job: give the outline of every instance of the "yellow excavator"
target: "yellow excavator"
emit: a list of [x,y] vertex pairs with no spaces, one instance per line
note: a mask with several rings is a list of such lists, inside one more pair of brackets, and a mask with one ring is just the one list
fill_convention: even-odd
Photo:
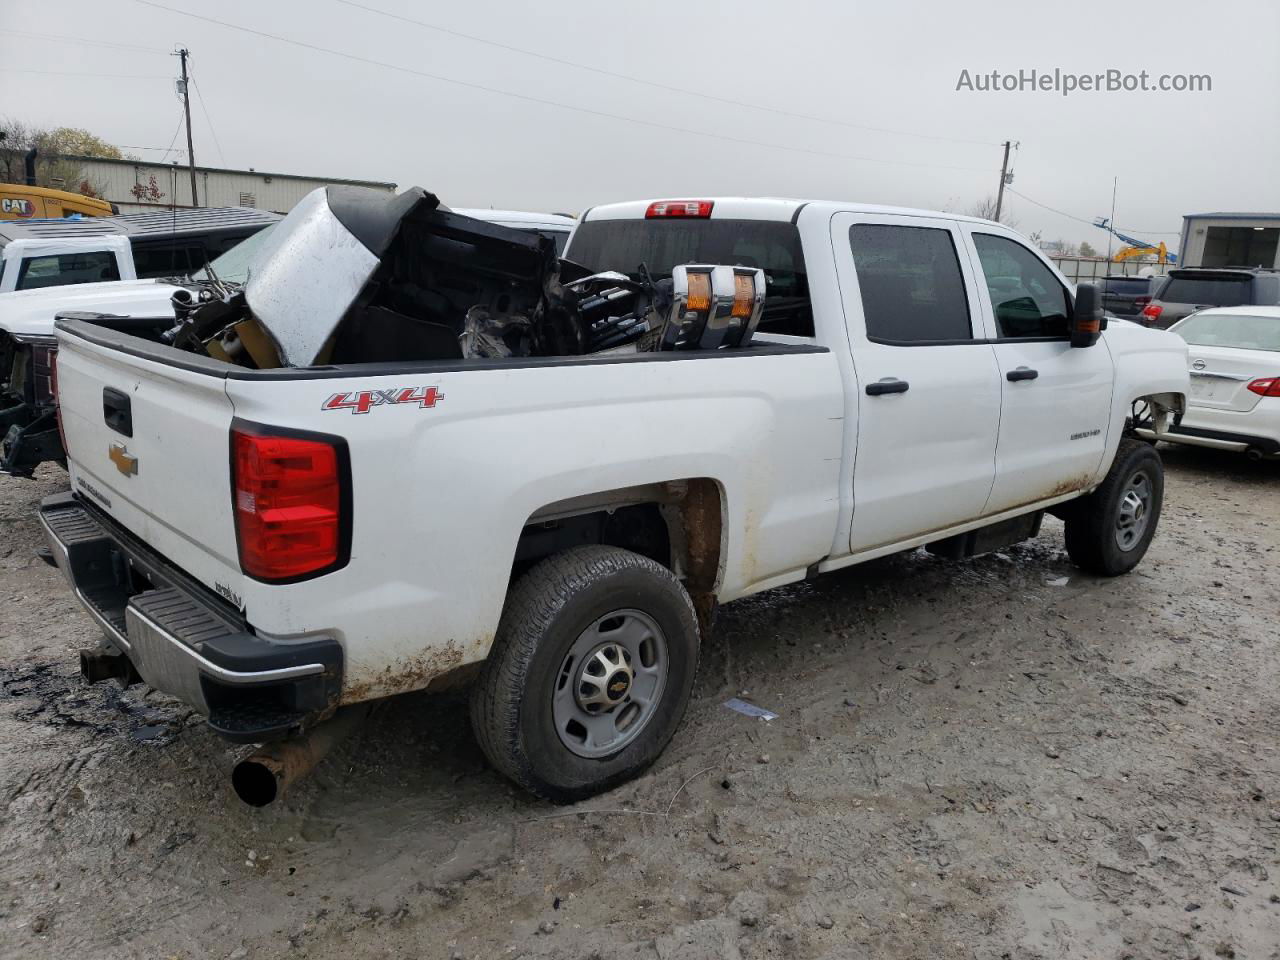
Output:
[[54,219],[70,217],[76,214],[83,216],[110,216],[119,211],[109,202],[77,193],[20,184],[0,184],[0,220]]
[[1151,244],[1147,242],[1121,233],[1112,226],[1110,220],[1106,218],[1098,218],[1094,220],[1094,225],[1109,232],[1121,241],[1128,244],[1112,256],[1113,262],[1120,262],[1133,258],[1144,256],[1157,256],[1159,265],[1178,263],[1177,255],[1168,252],[1166,244],[1162,241],[1157,244]]

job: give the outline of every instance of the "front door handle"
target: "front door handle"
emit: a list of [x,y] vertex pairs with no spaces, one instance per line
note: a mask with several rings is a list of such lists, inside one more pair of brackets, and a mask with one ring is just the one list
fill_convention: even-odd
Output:
[[1006,379],[1011,382],[1034,380],[1038,378],[1038,371],[1024,366],[1008,371],[1006,375]]
[[890,394],[905,393],[909,388],[909,383],[895,378],[886,378],[879,381],[868,384],[865,389],[866,395],[875,396]]

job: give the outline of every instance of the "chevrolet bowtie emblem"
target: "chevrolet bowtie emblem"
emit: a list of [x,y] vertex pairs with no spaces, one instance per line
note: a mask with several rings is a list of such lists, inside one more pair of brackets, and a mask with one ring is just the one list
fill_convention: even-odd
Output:
[[138,459],[128,454],[125,444],[111,444],[109,451],[109,457],[120,472],[126,476],[136,475],[138,471]]

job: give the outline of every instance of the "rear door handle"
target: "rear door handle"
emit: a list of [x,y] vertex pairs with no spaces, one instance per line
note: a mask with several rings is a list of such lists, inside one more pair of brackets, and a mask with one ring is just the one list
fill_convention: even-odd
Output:
[[1023,366],[1007,372],[1006,379],[1011,382],[1035,380],[1039,375],[1037,370]]
[[865,389],[866,395],[875,396],[890,394],[905,393],[909,388],[909,383],[895,378],[888,378],[868,384]]
[[132,437],[131,402],[129,396],[116,389],[108,387],[103,389],[103,410],[105,423],[114,431],[126,437]]

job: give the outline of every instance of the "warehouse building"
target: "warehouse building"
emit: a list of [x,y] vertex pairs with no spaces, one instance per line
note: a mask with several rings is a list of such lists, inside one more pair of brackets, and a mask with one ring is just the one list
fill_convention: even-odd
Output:
[[[396,184],[388,182],[330,178],[196,166],[196,188],[199,205],[209,207],[250,207],[285,214],[306,195],[317,188],[334,184],[351,185],[395,192]],[[190,170],[184,165],[88,157],[73,157],[81,166],[82,176],[108,201],[117,205],[121,213],[143,212],[163,208],[192,206]]]
[[1248,266],[1280,269],[1280,213],[1213,212],[1185,215],[1181,237],[1179,266],[1200,267]]

